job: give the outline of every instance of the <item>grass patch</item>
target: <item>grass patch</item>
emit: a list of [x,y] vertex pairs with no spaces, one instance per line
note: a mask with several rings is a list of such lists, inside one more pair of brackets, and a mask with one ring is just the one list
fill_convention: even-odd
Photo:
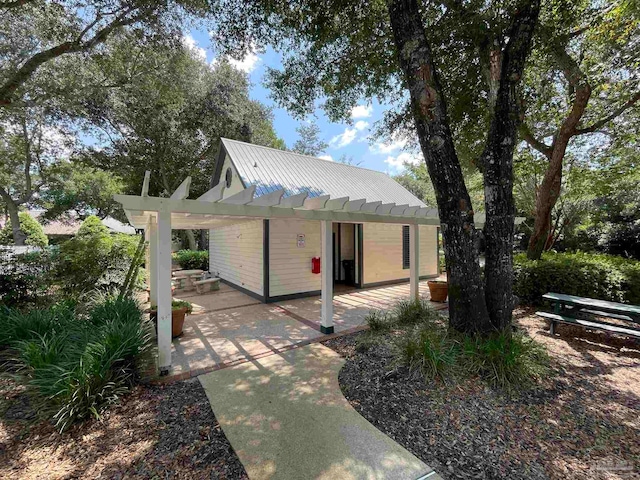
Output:
[[87,313],[81,313],[72,302],[61,303],[44,310],[33,310],[24,314],[18,310],[4,309],[0,312],[0,343],[7,361],[6,365],[26,388],[30,395],[35,409],[43,417],[52,418],[57,428],[62,432],[77,420],[98,416],[107,406],[115,402],[132,387],[145,367],[148,354],[151,348],[151,328],[135,301],[129,298],[108,298],[89,309]]

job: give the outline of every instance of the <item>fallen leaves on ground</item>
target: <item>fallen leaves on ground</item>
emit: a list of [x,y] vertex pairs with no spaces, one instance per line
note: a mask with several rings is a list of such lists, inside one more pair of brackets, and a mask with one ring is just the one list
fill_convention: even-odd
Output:
[[368,420],[432,467],[446,479],[619,479],[640,478],[640,344],[632,340],[564,325],[558,327],[556,336],[550,336],[545,322],[537,318],[530,309],[516,310],[517,325],[548,348],[554,372],[535,389],[509,396],[490,389],[479,378],[452,384],[427,381],[419,374],[398,366],[389,344],[376,344],[367,350],[355,348],[358,334],[331,340],[324,343],[348,358],[339,378],[343,392],[352,405]]
[[165,386],[139,386],[118,405],[108,411],[101,420],[93,420],[76,425],[64,434],[57,433],[50,423],[35,421],[27,398],[22,389],[9,379],[1,379],[0,386],[2,420],[0,422],[0,478],[40,479],[85,478],[124,478],[225,479],[232,480],[247,479],[246,473],[217,422],[204,392],[196,379]]

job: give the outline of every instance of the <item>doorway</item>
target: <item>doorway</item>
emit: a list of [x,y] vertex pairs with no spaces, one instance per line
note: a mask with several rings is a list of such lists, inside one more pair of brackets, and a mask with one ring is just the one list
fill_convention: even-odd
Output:
[[358,232],[361,236],[362,229],[360,225],[348,223],[333,223],[333,255],[334,261],[333,276],[334,284],[340,284],[352,287],[359,287],[359,278],[358,271],[361,262],[358,258],[358,251],[357,247],[358,243]]

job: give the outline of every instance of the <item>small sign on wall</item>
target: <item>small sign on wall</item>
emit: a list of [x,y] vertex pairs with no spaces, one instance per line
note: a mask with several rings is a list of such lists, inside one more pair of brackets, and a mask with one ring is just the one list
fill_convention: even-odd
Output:
[[297,237],[297,247],[300,248],[304,248],[305,246],[305,234],[298,234]]

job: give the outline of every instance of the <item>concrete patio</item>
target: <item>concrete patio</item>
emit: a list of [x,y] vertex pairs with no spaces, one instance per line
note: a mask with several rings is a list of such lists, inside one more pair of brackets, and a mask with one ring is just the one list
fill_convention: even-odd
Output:
[[[285,351],[305,345],[366,328],[365,316],[373,309],[387,309],[403,298],[409,298],[409,283],[374,288],[343,291],[339,289],[333,299],[335,331],[334,335],[325,335],[320,332],[321,304],[320,297],[310,297],[270,304],[266,304],[227,285],[222,285],[219,291],[199,295],[194,292],[176,293],[176,298],[187,300],[193,304],[193,313],[186,318],[183,335],[172,342],[172,369],[168,376],[162,377],[163,381],[181,380]],[[428,283],[424,281],[419,283],[421,298],[429,299]],[[448,304],[432,303],[436,309],[445,309]]]

